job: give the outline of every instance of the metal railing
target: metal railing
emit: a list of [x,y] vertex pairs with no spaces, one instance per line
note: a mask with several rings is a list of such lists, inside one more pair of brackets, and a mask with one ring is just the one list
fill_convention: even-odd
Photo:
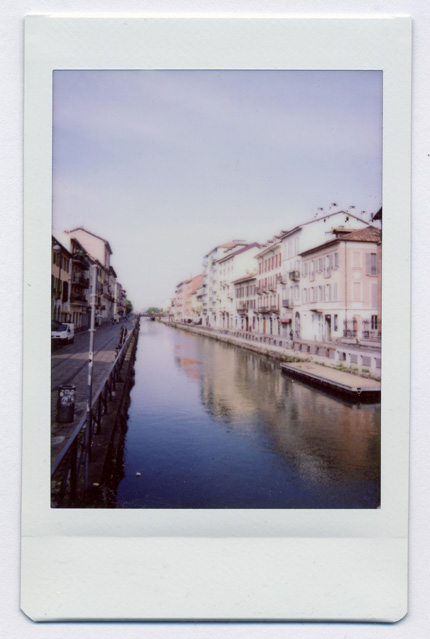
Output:
[[[60,506],[67,494],[71,504],[77,501],[80,483],[82,483],[84,496],[88,489],[88,470],[91,459],[91,451],[94,435],[102,433],[102,417],[108,413],[109,403],[113,398],[127,351],[132,339],[137,336],[139,328],[139,322],[129,333],[119,350],[116,351],[116,357],[105,378],[94,395],[91,407],[82,417],[76,426],[66,444],[62,449],[52,464],[51,471],[51,482],[57,482],[57,488],[55,492],[55,506]],[[81,478],[82,472],[84,472],[83,483]]]

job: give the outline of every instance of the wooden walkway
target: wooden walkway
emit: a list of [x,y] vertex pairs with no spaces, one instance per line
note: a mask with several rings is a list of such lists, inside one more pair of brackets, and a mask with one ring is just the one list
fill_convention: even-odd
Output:
[[363,377],[311,362],[304,362],[302,363],[282,363],[281,368],[283,372],[292,377],[316,387],[333,392],[358,401],[380,401],[381,391],[381,383],[370,378]]

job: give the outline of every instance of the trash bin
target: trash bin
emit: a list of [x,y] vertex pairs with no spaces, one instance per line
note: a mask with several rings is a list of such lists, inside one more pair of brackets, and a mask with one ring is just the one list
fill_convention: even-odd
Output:
[[58,388],[57,409],[56,420],[59,423],[69,423],[73,422],[74,418],[75,396],[76,390],[76,386],[71,384],[60,384]]

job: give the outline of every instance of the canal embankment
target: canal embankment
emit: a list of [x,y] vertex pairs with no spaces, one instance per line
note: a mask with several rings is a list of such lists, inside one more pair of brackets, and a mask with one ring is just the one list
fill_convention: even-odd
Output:
[[[373,376],[364,365],[351,366],[347,367],[338,357],[334,358],[332,352],[336,350],[327,345],[320,349],[325,355],[317,355],[316,350],[304,342],[306,349],[300,350],[301,342],[294,341],[291,348],[286,347],[286,341],[269,336],[265,336],[236,331],[232,332],[178,323],[170,323],[164,322],[172,327],[198,334],[264,355],[280,363],[282,371],[287,374],[324,390],[335,392],[346,396],[363,399],[367,396],[374,401],[379,401],[381,388],[380,375],[375,370]],[[373,351],[364,350],[360,355],[367,363]],[[380,371],[380,362],[378,369]]]
[[[104,375],[99,374],[93,390],[91,411],[78,412],[73,422],[66,424],[55,422],[55,426],[52,430],[51,450],[52,506],[57,507],[61,506],[76,507],[102,505],[109,500],[110,486],[120,472],[124,438],[127,428],[127,414],[130,401],[130,392],[134,384],[134,367],[139,334],[139,321],[137,320],[122,343],[116,345],[110,353],[105,353]],[[88,390],[81,385],[76,390],[81,396]],[[74,381],[79,382],[78,375]]]

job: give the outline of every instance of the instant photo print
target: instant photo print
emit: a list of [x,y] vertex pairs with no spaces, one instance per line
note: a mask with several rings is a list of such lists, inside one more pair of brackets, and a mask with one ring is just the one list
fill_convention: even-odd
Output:
[[25,27],[25,117],[24,362],[22,551],[22,611],[34,621],[399,621],[407,612],[409,390],[411,26],[410,18],[250,17],[183,18],[44,16],[27,16]]

